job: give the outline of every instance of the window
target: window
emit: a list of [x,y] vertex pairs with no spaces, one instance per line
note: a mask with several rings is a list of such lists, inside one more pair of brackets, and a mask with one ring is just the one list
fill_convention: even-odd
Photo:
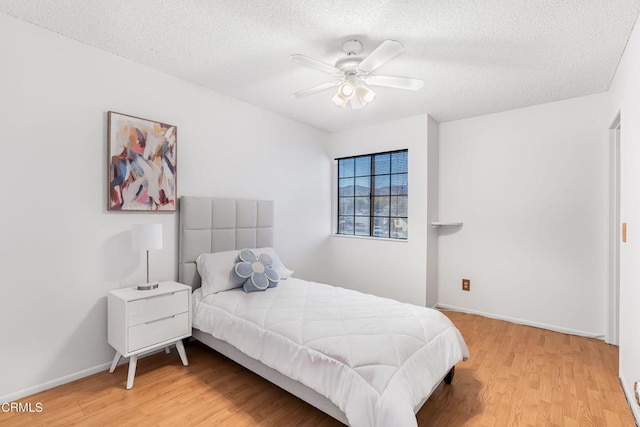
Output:
[[407,239],[408,233],[408,149],[390,152],[373,154],[338,159],[338,205],[337,234],[377,237],[399,239]]

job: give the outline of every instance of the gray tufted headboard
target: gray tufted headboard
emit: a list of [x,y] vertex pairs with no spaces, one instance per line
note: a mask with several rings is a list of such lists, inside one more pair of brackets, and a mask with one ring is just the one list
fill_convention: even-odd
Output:
[[195,260],[201,254],[248,248],[273,247],[274,201],[227,199],[182,196],[180,202],[178,281],[183,284],[190,285],[194,290],[201,286],[200,277],[197,271]]

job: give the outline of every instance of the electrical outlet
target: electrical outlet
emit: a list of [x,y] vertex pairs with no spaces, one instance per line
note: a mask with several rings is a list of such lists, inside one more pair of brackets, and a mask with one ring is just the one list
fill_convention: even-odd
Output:
[[470,280],[468,279],[462,279],[462,290],[465,291],[470,291]]

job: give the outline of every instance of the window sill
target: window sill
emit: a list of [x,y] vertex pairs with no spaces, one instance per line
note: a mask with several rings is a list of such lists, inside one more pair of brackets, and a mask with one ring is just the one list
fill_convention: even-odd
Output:
[[398,239],[378,237],[351,235],[332,233],[332,237],[352,239],[368,240],[372,240],[397,243],[407,243],[409,239]]

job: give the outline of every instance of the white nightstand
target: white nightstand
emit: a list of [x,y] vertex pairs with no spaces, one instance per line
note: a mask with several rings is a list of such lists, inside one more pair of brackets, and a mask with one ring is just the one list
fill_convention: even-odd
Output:
[[188,361],[182,339],[191,336],[191,287],[175,282],[160,282],[158,289],[148,290],[138,290],[134,287],[110,291],[108,295],[108,343],[117,350],[109,373],[114,371],[121,357],[130,357],[127,384],[126,388],[131,389],[133,385],[137,363],[138,355],[164,347],[168,353],[168,347],[175,344],[183,364],[187,367]]

